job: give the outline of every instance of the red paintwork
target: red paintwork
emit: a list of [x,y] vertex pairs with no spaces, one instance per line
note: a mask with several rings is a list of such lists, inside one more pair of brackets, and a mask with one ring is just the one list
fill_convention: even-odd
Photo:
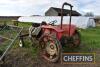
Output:
[[[57,37],[60,41],[60,37],[61,39],[62,35],[64,35],[68,36],[69,34],[69,24],[65,24],[61,26],[63,27],[62,28],[61,30],[60,25],[55,26],[47,25],[42,25],[41,27],[43,28],[44,32],[45,33],[56,34]],[[75,25],[71,25],[70,31],[70,35],[71,37],[74,33],[76,29]]]

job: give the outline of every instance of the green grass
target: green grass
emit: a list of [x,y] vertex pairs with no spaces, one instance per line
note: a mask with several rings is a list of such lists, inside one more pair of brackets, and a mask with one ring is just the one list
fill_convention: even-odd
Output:
[[8,43],[9,45],[11,41],[7,40],[3,41],[5,42],[0,43],[0,57],[7,48],[8,46]]
[[79,47],[75,48],[70,48],[64,47],[64,51],[69,52],[89,52],[87,53],[91,52],[95,52],[97,50],[95,49],[100,49],[100,27],[95,27],[95,28],[81,29],[79,29],[79,30],[81,37],[81,43]]
[[81,49],[78,51],[82,52],[86,52],[88,53],[95,52],[96,54],[96,62],[100,61],[100,51],[99,53],[100,49],[100,27],[96,27],[94,28],[89,28],[84,30],[80,30],[81,35],[82,45]]
[[90,47],[95,49],[100,48],[100,27],[94,27],[96,28],[91,28],[83,30],[80,31],[81,35],[81,39],[83,44],[89,46],[90,46]]
[[24,22],[26,23],[22,22],[20,22],[19,21],[18,26],[23,27],[29,27],[33,24],[32,23]]

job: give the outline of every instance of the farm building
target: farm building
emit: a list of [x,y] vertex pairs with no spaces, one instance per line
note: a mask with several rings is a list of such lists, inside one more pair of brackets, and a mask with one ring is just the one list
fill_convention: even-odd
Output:
[[100,23],[100,16],[97,16],[94,18],[96,23]]
[[[45,16],[61,16],[61,8],[58,8],[53,7],[49,8],[45,13]],[[63,16],[68,16],[70,14],[70,10],[66,9],[63,9]],[[72,16],[80,16],[82,15],[78,12],[74,10],[72,10]]]

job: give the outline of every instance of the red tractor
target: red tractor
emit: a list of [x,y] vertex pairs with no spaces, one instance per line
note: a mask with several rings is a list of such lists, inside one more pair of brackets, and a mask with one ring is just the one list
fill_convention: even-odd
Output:
[[[71,24],[71,16],[72,8],[73,6],[71,4],[65,3],[62,5],[61,14],[61,24],[59,25],[54,25],[55,21],[51,22],[48,24],[47,24],[44,22],[43,22],[40,24],[32,24],[34,25],[30,27],[29,31],[29,35],[33,43],[32,37],[35,35],[37,39],[38,38],[39,39],[39,43],[41,44],[39,44],[41,51],[41,53],[42,57],[50,62],[55,62],[59,59],[61,55],[60,56],[61,52],[61,48],[65,45],[70,48],[76,47],[79,46],[80,42],[80,35],[76,27],[76,26]],[[65,5],[71,6],[70,7],[70,17],[69,24],[63,24],[63,10]]]
[[[77,29],[76,30],[76,26],[71,24],[71,16],[72,8],[73,6],[71,4],[65,3],[62,5],[61,16],[61,24],[59,25],[54,26],[56,25],[43,25],[40,27],[42,28],[43,34],[40,38],[40,44],[42,51],[41,49],[43,57],[43,58],[51,62],[56,62],[59,58],[61,55],[60,56],[61,51],[61,47],[62,49],[63,45],[67,45],[70,49],[71,46],[71,48],[79,46],[80,42],[80,35]],[[63,10],[65,5],[71,6],[70,7],[71,10],[70,11],[70,19],[69,24],[63,24]],[[52,23],[54,24],[54,22]]]

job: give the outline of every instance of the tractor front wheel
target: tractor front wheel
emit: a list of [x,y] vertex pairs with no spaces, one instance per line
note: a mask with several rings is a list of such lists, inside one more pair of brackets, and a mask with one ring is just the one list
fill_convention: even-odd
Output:
[[20,39],[19,42],[19,46],[22,47],[23,47],[24,43],[23,40]]

